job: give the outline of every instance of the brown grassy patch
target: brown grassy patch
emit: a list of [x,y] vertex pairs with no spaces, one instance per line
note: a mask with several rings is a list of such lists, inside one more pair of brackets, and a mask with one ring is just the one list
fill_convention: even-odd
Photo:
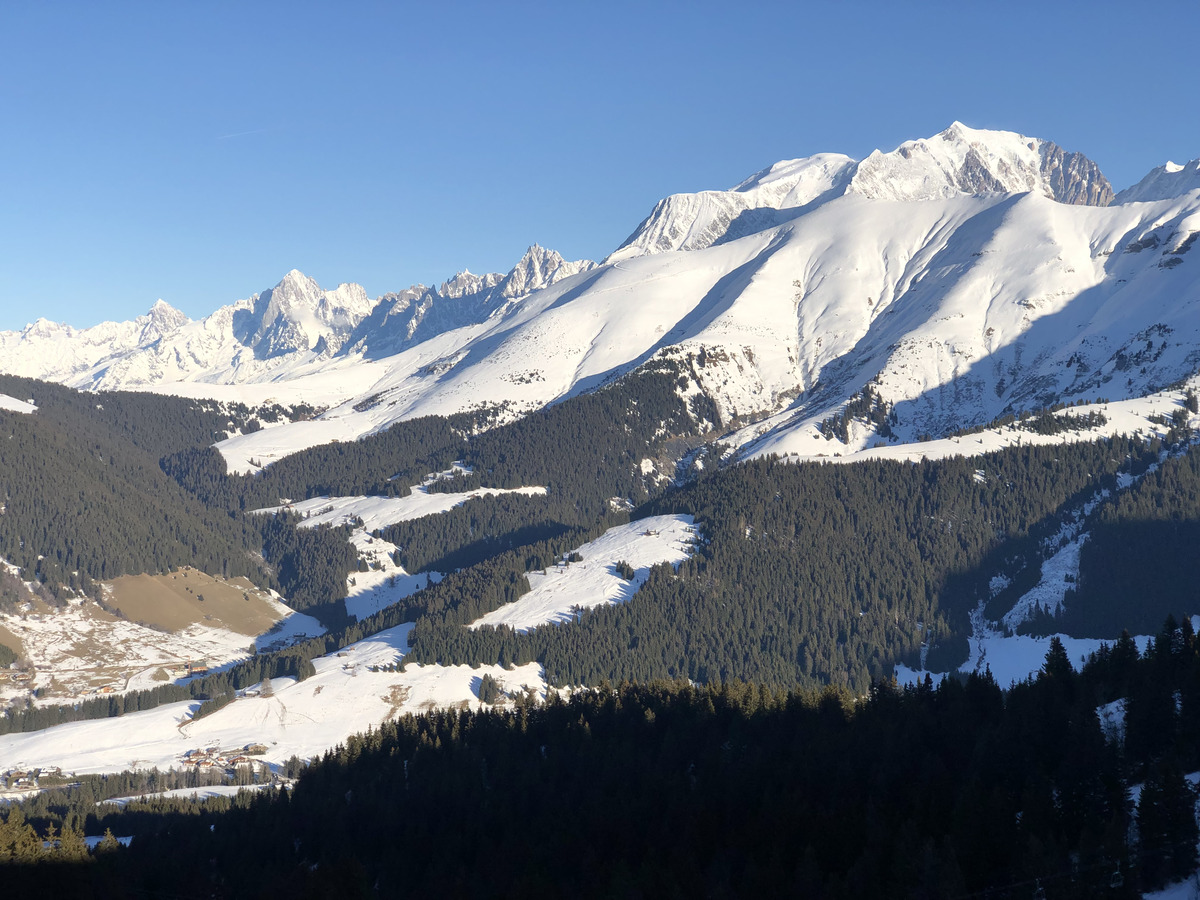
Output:
[[23,655],[23,647],[21,642],[13,633],[0,625],[0,643],[7,647],[19,656]]
[[197,623],[223,627],[253,637],[268,631],[279,618],[266,599],[266,595],[245,578],[220,579],[191,568],[185,568],[171,574],[155,576],[148,575],[124,576],[111,582],[112,593],[106,598],[106,603],[132,621],[175,632]]

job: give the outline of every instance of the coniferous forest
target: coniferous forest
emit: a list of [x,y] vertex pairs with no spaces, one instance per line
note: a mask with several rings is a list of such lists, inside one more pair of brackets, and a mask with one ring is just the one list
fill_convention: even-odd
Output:
[[[781,691],[739,682],[695,686],[679,681],[602,688],[507,710],[406,716],[338,747],[303,771],[294,789],[199,806],[161,800],[125,808],[97,806],[97,799],[140,784],[91,780],[11,808],[0,824],[0,858],[10,862],[5,884],[106,897],[412,896],[915,897],[1133,897],[1189,874],[1197,864],[1196,790],[1182,774],[1199,766],[1200,645],[1189,624],[1168,620],[1143,656],[1127,636],[1092,656],[1078,673],[1055,640],[1037,677],[1003,692],[987,673],[900,690],[883,680],[857,701],[842,690]],[[136,835],[130,849],[82,856],[76,847],[81,831]],[[1104,731],[1096,708],[1123,701],[1125,729]],[[60,849],[46,849],[41,838],[60,835]]]
[[[264,678],[311,676],[315,659],[385,628],[413,622],[405,663],[540,665],[563,694],[541,707],[515,696],[506,710],[405,717],[350,741],[303,770],[295,790],[210,803],[99,808],[97,801],[131,787],[133,775],[86,781],[0,812],[0,858],[6,885],[59,885],[63,896],[267,896],[281,890],[307,896],[904,896],[921,897],[1132,896],[1196,869],[1195,791],[1183,775],[1200,769],[1200,653],[1189,617],[1198,611],[1193,549],[1200,534],[1200,458],[1177,426],[1167,438],[1120,437],[917,463],[797,464],[771,459],[721,466],[723,447],[707,444],[716,409],[680,400],[681,371],[670,361],[497,428],[486,411],[404,422],[358,442],[311,447],[251,475],[230,475],[212,442],[273,417],[312,415],[310,408],[260,410],[141,394],[86,394],[22,379],[0,378],[0,392],[37,401],[37,415],[0,414],[0,553],[33,588],[2,572],[0,604],[95,594],[99,580],[187,565],[273,587],[326,624],[328,633],[188,682],[60,706],[9,706],[0,717],[0,734],[123,714],[181,700],[200,700],[202,717]],[[572,622],[522,632],[464,626],[529,591],[528,573],[544,569],[618,523],[674,512],[695,518],[696,546],[681,566],[658,565],[630,602],[581,612]],[[1008,688],[981,673],[900,691],[890,679],[897,664],[952,672],[966,660],[973,614],[997,621],[1038,579],[1054,535],[1087,518],[1078,574],[1061,610],[1038,612],[1029,630],[1080,636],[1159,633],[1144,656],[1126,635],[1075,672],[1056,642],[1038,679]],[[346,577],[360,565],[346,528],[306,528],[293,514],[250,515],[253,510],[326,495],[398,495],[455,464],[464,470],[429,487],[439,491],[543,486],[544,496],[496,495],[379,530],[408,572],[442,572],[444,579],[359,622],[345,614]],[[80,852],[81,834],[136,834],[132,848]],[[1124,729],[1104,731],[1096,709],[1118,703]]]

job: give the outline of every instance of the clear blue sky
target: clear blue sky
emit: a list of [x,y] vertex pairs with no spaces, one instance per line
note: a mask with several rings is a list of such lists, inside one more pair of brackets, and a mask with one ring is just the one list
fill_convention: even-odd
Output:
[[81,326],[139,315],[160,297],[195,318],[273,285],[290,268],[300,268],[326,286],[357,280],[372,294],[443,280],[458,270],[507,270],[534,241],[573,257],[602,258],[628,235],[661,195],[726,187],[776,160],[835,150],[855,157],[936,133],[954,120],[1047,138],[1094,158],[1119,190],[1162,162],[1200,157],[1200,129],[1191,82],[1200,11],[1190,4],[918,3],[601,3],[222,3],[0,2],[0,329],[14,329],[40,316]]

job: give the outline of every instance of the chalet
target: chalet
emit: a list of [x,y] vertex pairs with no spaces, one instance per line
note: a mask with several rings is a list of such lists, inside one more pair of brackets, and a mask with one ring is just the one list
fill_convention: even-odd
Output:
[[267,746],[262,744],[252,743],[246,745],[243,749],[246,754],[263,754],[267,752]]

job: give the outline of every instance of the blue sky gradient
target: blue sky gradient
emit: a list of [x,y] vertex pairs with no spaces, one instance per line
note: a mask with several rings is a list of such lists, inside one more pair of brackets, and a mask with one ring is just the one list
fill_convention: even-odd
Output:
[[271,286],[296,267],[328,286],[356,280],[373,296],[417,282],[436,283],[461,270],[507,270],[534,241],[573,258],[602,258],[628,235],[659,198],[673,192],[728,187],[777,160],[833,150],[856,157],[943,130],[952,120],[1047,138],[1092,157],[1120,190],[1163,162],[1200,157],[1200,124],[1189,83],[1200,9],[1186,4],[1148,9],[1135,4],[801,3],[497,3],[394,3],[61,3],[0,4],[0,167],[0,329],[17,329],[40,316],[81,327],[138,316],[161,297],[194,318]]

